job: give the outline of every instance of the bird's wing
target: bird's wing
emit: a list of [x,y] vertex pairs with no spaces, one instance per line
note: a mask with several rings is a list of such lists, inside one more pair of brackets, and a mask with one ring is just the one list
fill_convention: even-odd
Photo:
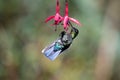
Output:
[[53,49],[55,49],[54,46],[55,48],[55,43],[59,41],[60,39],[59,38],[56,40],[51,44],[43,49],[42,52],[45,56],[51,60],[52,60],[56,59],[59,54],[61,53],[61,49],[56,51]]

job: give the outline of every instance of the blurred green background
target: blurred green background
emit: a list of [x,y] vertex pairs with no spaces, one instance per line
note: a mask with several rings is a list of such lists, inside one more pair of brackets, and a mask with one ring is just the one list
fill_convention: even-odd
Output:
[[[81,28],[75,24],[72,25],[79,29],[80,33],[71,46],[68,50],[67,50],[55,60],[53,61],[48,60],[41,52],[41,51],[46,45],[50,44],[57,38],[59,33],[63,30],[62,26],[59,26],[57,32],[54,31],[54,26],[51,26],[52,21],[46,24],[44,21],[48,16],[55,14],[55,10],[56,0],[0,0],[0,80],[120,80],[120,24],[120,0],[69,0],[69,16],[75,18],[81,22],[82,26]],[[60,0],[61,10],[61,15],[64,15],[64,0]]]

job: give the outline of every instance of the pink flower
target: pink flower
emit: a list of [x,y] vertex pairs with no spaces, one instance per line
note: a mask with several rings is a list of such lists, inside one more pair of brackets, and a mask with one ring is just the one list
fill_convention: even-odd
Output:
[[81,25],[80,22],[75,19],[68,16],[68,2],[69,1],[65,0],[65,15],[63,19],[63,26],[65,30],[67,30],[69,25],[69,23],[67,22],[71,21],[79,25]]
[[57,2],[56,7],[56,14],[52,16],[50,16],[44,21],[47,22],[53,19],[54,19],[54,21],[53,25],[59,25],[60,22],[61,24],[62,19],[63,19],[61,15],[60,16],[60,11],[59,0],[56,0],[56,4]]
[[[57,27],[57,25],[59,25],[61,22],[64,22],[62,23],[65,30],[67,31],[70,24],[69,23],[71,21],[79,25],[81,25],[80,22],[73,18],[72,18],[68,16],[68,0],[65,0],[65,16],[63,17],[60,14],[60,6],[59,6],[59,0],[56,0],[56,14],[52,16],[50,16],[45,20],[45,22],[51,21],[50,20],[54,19],[54,22],[53,25],[55,25],[56,27],[55,28]],[[56,30],[56,29],[55,30]]]

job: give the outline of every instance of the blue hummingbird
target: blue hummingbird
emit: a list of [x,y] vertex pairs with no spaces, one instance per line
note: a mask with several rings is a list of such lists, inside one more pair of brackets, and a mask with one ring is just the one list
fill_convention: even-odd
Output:
[[56,59],[58,55],[59,55],[64,51],[69,48],[73,41],[75,39],[79,32],[77,28],[76,30],[76,28],[72,26],[72,28],[70,32],[69,33],[64,31],[61,32],[58,39],[56,40],[51,44],[42,50],[42,52],[45,56],[51,60],[52,60]]

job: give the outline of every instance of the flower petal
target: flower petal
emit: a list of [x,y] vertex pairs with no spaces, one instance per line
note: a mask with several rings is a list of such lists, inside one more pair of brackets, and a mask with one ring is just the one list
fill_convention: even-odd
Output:
[[70,20],[75,23],[81,26],[81,23],[77,20],[73,18],[69,17],[69,21]]
[[68,23],[68,19],[69,21],[68,16],[65,16],[64,19],[63,23],[64,29],[67,29]]
[[58,13],[57,13],[54,18],[55,21],[58,21],[60,16]]
[[55,17],[56,16],[50,16],[44,21],[47,22]]

